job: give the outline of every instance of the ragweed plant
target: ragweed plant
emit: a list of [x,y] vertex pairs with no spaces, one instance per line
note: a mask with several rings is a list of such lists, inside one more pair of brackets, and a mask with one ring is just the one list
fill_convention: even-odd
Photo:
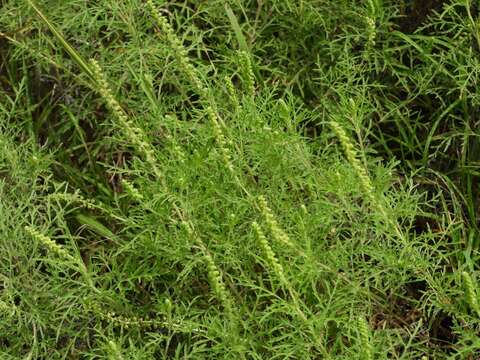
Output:
[[55,254],[64,259],[72,261],[75,261],[75,258],[66,250],[49,237],[45,235],[31,226],[26,226],[25,229],[29,234],[41,244],[46,247],[50,251],[51,251]]
[[[357,151],[352,141],[340,124],[334,120],[330,120],[330,125],[339,139],[345,155],[349,163],[355,172],[358,178],[365,197],[373,207],[381,216],[382,221],[393,228],[398,239],[405,242],[405,237],[397,221],[388,210],[385,204],[384,199],[377,194],[367,170],[359,159],[358,156]],[[350,103],[355,107],[355,100],[351,99]]]
[[369,325],[364,317],[359,317],[357,321],[358,331],[361,348],[360,350],[362,355],[362,360],[373,360],[373,351],[370,338],[370,334]]
[[480,306],[478,300],[477,291],[477,287],[469,273],[465,271],[462,272],[462,277],[465,294],[465,300],[467,304],[468,304],[470,308],[476,315],[480,316]]
[[376,22],[379,18],[380,14],[383,10],[383,5],[381,0],[367,0],[367,14],[365,18],[367,25],[367,29],[368,35],[366,47],[367,51],[365,52],[368,53],[371,48],[375,46],[375,43],[377,35]]
[[186,230],[189,235],[200,249],[207,268],[208,277],[212,288],[220,303],[223,307],[229,318],[233,319],[234,314],[232,306],[232,302],[230,294],[229,294],[225,285],[221,274],[214,261],[212,257],[205,246],[202,240],[195,235],[191,227],[188,223],[184,222],[182,225]]
[[277,242],[282,243],[290,247],[294,247],[288,235],[279,225],[273,212],[269,207],[267,202],[264,196],[258,196],[258,205],[273,237]]
[[324,346],[320,339],[317,330],[312,325],[307,315],[303,309],[305,306],[300,299],[297,292],[286,278],[284,270],[269,243],[259,224],[253,221],[252,226],[262,250],[263,251],[268,262],[271,267],[272,272],[280,283],[283,288],[287,291],[293,304],[294,311],[309,331],[312,341],[321,353],[325,353],[326,351]]
[[144,199],[143,195],[140,192],[132,183],[124,179],[122,179],[122,184],[124,188],[130,197],[135,200],[139,202],[142,202]]
[[366,170],[358,158],[357,152],[352,141],[347,134],[341,125],[337,121],[331,120],[330,125],[334,131],[340,142],[342,146],[346,157],[352,167],[355,171],[360,181],[361,185],[366,197],[371,201],[374,206],[378,208],[380,205],[376,197],[373,185],[371,180]]
[[97,301],[87,300],[83,303],[85,311],[86,311],[91,313],[112,326],[127,329],[135,328],[133,329],[154,330],[168,330],[181,333],[200,333],[204,331],[204,329],[200,329],[197,323],[186,321],[173,321],[173,319],[169,319],[165,314],[158,314],[154,317],[148,316],[129,316],[121,315],[110,310],[105,310]]
[[239,56],[243,79],[248,96],[253,97],[255,96],[255,77],[252,66],[250,55],[246,51],[241,51]]
[[86,199],[77,192],[75,193],[70,193],[64,192],[62,193],[58,192],[54,192],[56,193],[49,194],[48,197],[49,200],[54,200],[61,201],[69,203],[75,203],[86,209],[93,210],[98,208],[98,204],[97,206],[93,201],[89,200]]
[[228,74],[224,77],[224,81],[227,92],[230,100],[236,112],[239,110],[240,106],[237,94],[231,78]]
[[227,169],[231,174],[235,175],[235,171],[234,167],[232,163],[232,159],[229,148],[221,127],[217,119],[218,119],[217,115],[212,107],[207,107],[207,115],[212,126],[215,138],[218,144],[218,148],[221,154],[224,164]]
[[49,237],[45,235],[30,225],[25,226],[25,230],[30,236],[36,240],[43,246],[63,260],[65,260],[69,263],[81,273],[85,280],[89,288],[95,293],[99,292],[95,285],[93,280],[85,264],[82,259],[77,256],[72,255],[62,246]]
[[180,68],[194,86],[199,95],[206,99],[208,95],[208,91],[204,84],[200,78],[197,71],[189,59],[188,53],[181,40],[179,39],[166,18],[162,15],[159,12],[152,0],[147,0],[147,5],[151,15],[162,32],[165,36],[178,63]]
[[96,80],[98,87],[98,91],[110,109],[113,114],[119,122],[119,128],[125,132],[125,137],[130,141],[137,146],[139,150],[145,158],[147,162],[159,179],[162,175],[155,159],[154,149],[151,144],[146,141],[142,130],[137,127],[131,122],[118,102],[115,98],[103,73],[101,68],[96,60],[92,59],[90,63],[92,70],[94,79]]
[[[474,3],[453,0],[440,9],[440,2],[366,0],[362,3],[305,1],[166,2],[151,0],[84,4],[78,1],[44,2],[42,11],[30,1],[2,1],[0,16],[0,262],[0,346],[3,358],[195,358],[202,359],[237,358],[328,359],[384,356],[398,359],[475,357],[480,350],[477,338],[479,305],[474,275],[478,269],[477,189],[478,175],[478,33]],[[455,269],[468,269],[459,282]]]
[[258,223],[252,222],[252,227],[256,234],[259,243],[261,248],[264,253],[267,260],[272,268],[273,272],[283,286],[286,286],[288,283],[285,277],[283,268],[272,249],[266,237]]

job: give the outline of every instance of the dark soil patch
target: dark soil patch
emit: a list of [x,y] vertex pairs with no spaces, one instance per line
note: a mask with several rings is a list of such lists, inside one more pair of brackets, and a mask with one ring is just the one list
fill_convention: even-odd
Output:
[[445,0],[405,0],[401,6],[401,13],[402,17],[398,24],[401,32],[408,33],[412,33],[421,26],[428,17],[430,15],[435,11],[438,11],[442,9],[443,5],[448,2]]

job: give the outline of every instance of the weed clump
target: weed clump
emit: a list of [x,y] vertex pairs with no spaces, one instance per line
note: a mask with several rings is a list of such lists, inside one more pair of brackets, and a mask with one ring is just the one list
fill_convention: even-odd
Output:
[[124,358],[281,359],[474,358],[480,351],[477,339],[480,313],[475,275],[478,271],[478,104],[478,10],[471,1],[425,2],[364,1],[359,3],[304,1],[168,2],[140,1],[82,4],[74,0],[38,5],[30,1],[2,1],[0,16],[0,305],[0,345],[2,358]]

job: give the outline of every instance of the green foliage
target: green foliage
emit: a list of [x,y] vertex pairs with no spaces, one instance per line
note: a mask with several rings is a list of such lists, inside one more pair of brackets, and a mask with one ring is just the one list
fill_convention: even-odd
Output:
[[477,283],[479,267],[478,186],[480,159],[478,110],[479,7],[471,1],[452,0],[439,7],[434,2],[373,0],[357,1],[283,0],[261,1],[99,1],[49,0],[41,2],[7,0],[0,3],[0,286],[0,350],[2,359],[146,359],[159,358],[226,359],[450,359],[477,358],[480,354]]

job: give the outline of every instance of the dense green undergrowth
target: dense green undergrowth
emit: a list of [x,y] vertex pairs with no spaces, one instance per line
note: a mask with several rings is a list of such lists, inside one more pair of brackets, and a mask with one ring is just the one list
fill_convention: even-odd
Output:
[[478,67],[480,40],[479,6],[471,1],[275,1],[77,1],[6,1],[0,3],[0,348],[2,359],[210,359],[475,359],[480,355],[478,287],[478,181],[480,165]]

